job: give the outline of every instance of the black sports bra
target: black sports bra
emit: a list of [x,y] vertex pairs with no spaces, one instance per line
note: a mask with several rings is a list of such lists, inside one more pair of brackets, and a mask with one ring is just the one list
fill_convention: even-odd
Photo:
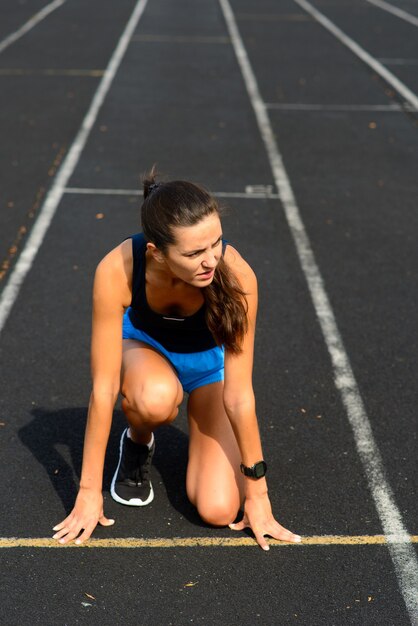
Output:
[[[133,264],[132,289],[132,299],[131,306],[128,311],[129,318],[134,326],[148,334],[170,352],[187,353],[204,351],[215,347],[216,343],[206,323],[205,317],[206,305],[202,305],[196,313],[190,316],[181,317],[159,314],[154,311],[149,307],[146,296],[146,281],[145,277],[146,267],[146,242],[144,234],[140,233],[132,236]],[[223,253],[227,242],[223,241]]]

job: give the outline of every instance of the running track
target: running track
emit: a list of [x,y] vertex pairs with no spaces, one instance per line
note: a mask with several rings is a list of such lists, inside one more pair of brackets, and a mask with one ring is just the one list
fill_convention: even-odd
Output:
[[[2,624],[215,624],[398,625],[418,623],[416,354],[417,267],[418,9],[417,1],[349,0],[253,0],[81,2],[77,0],[6,2],[0,7],[1,163],[0,298],[0,428],[3,513],[0,534]],[[254,381],[274,512],[282,523],[305,537],[301,546],[273,545],[268,555],[259,550],[249,536],[202,526],[184,494],[186,434],[184,409],[174,426],[158,432],[155,474],[156,500],[142,512],[119,507],[107,494],[124,418],[116,410],[105,477],[106,513],[118,521],[112,529],[97,529],[89,548],[53,548],[51,528],[72,505],[78,479],[89,382],[89,331],[91,279],[99,258],[137,228],[139,175],[155,161],[170,178],[181,177],[203,182],[231,208],[224,220],[225,234],[253,265],[259,278],[261,296]]]

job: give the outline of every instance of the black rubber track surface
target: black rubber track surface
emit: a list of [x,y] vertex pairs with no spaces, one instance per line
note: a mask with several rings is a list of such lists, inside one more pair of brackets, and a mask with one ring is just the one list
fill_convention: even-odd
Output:
[[[139,175],[155,162],[168,177],[196,180],[218,194],[244,194],[249,185],[272,191],[274,197],[220,197],[229,208],[224,219],[224,234],[253,266],[259,279],[260,297],[254,381],[272,505],[279,522],[305,537],[336,535],[345,537],[382,535],[382,528],[334,377],[332,365],[277,191],[269,162],[218,0],[149,0],[56,213],[0,336],[0,495],[2,502],[0,537],[23,539],[51,537],[52,527],[72,508],[79,478],[85,419],[90,388],[89,348],[92,277],[100,258],[139,227]],[[234,0],[231,4],[328,294],[405,528],[417,536],[417,357],[418,231],[417,195],[418,131],[416,114],[404,110],[398,94],[291,0]],[[411,623],[388,549],[384,544],[340,545],[275,546],[265,554],[257,546],[152,548],[40,548],[35,546],[0,548],[0,625],[205,625],[403,626]],[[81,125],[107,65],[136,3],[131,0],[69,0],[0,54],[0,290],[5,287],[61,165]],[[94,538],[144,538],[245,538],[245,534],[204,526],[186,497],[187,425],[184,405],[175,424],[158,431],[154,470],[155,501],[143,510],[117,505],[108,494],[124,418],[117,406],[107,454],[104,487],[106,515],[117,520],[112,528],[95,530]],[[418,28],[362,0],[317,0],[314,5],[377,59],[398,59],[387,66],[413,91],[418,91]],[[46,5],[39,1],[7,2],[0,5],[0,42]],[[406,0],[396,5],[418,17],[418,4]]]

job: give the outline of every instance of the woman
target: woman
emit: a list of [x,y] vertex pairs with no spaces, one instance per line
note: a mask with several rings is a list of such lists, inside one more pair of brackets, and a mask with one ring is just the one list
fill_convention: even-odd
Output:
[[[115,402],[120,391],[123,397],[122,406],[129,425],[121,436],[119,461],[111,486],[111,495],[117,502],[133,506],[144,506],[153,500],[150,466],[155,446],[153,431],[159,426],[175,420],[185,390],[188,394],[189,452],[186,485],[188,497],[204,521],[215,526],[229,525],[234,529],[252,528],[259,546],[268,551],[265,535],[296,543],[301,539],[278,524],[272,515],[265,477],[266,469],[259,436],[252,385],[253,350],[257,303],[257,283],[253,270],[232,246],[223,241],[218,204],[205,189],[186,181],[156,183],[153,169],[144,182],[144,200],[142,208],[142,234],[125,240],[101,261],[96,271],[93,293],[92,367],[93,383],[87,422],[80,487],[74,508],[68,517],[54,528],[54,538],[64,544],[74,540],[79,544],[90,537],[97,523],[106,526],[115,523],[103,513],[102,481],[104,460]],[[244,515],[242,522],[232,524],[243,501]]]

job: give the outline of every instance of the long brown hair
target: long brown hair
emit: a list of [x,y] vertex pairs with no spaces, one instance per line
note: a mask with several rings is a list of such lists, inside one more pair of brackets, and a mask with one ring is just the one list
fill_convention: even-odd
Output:
[[[204,218],[214,213],[221,215],[221,210],[215,198],[202,186],[185,181],[156,182],[156,174],[154,166],[151,171],[143,177],[144,199],[141,210],[141,225],[146,240],[152,243],[164,254],[169,246],[176,243],[172,227],[185,227],[194,225]],[[242,352],[242,343],[248,327],[247,313],[248,307],[245,293],[236,277],[227,265],[222,256],[216,267],[213,279],[210,285],[202,288],[206,306],[206,322],[217,344],[236,354]]]

